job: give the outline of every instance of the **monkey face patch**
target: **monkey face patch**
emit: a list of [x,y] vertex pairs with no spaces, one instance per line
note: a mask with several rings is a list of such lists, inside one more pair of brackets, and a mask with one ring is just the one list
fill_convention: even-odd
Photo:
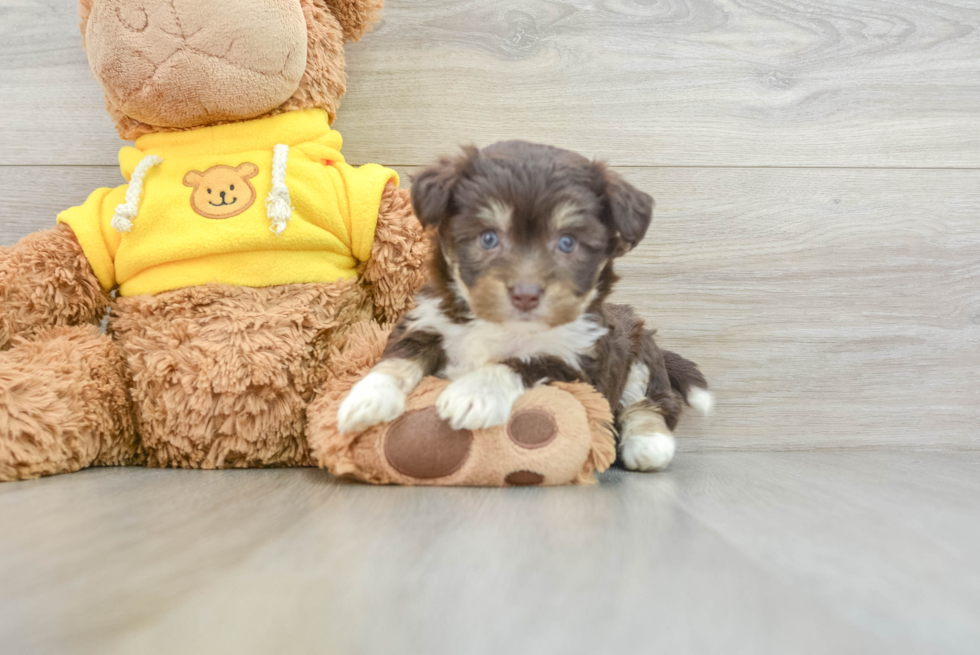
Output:
[[235,167],[220,165],[214,166],[202,172],[194,170],[187,173],[183,180],[183,185],[194,188],[191,197],[191,207],[197,214],[210,219],[225,219],[239,215],[253,205],[257,194],[249,180],[259,173],[258,165],[248,162]]

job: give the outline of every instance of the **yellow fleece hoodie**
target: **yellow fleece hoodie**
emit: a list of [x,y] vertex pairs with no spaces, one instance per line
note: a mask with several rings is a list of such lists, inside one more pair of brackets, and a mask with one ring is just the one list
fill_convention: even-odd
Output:
[[119,162],[128,185],[94,191],[83,205],[62,212],[56,220],[71,226],[104,289],[109,290],[118,285],[122,296],[154,294],[169,290],[212,283],[259,287],[302,282],[330,282],[354,276],[356,266],[370,256],[383,189],[389,181],[399,182],[396,172],[371,163],[354,169],[343,160],[341,135],[330,128],[325,110],[310,109],[255,120],[178,132],[145,135],[120,151]]

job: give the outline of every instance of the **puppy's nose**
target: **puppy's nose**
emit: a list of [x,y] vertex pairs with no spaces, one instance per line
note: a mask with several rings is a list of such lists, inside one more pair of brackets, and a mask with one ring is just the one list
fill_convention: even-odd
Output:
[[509,290],[511,302],[518,309],[524,311],[529,311],[534,309],[539,305],[542,289],[540,286],[532,284],[517,284]]
[[221,199],[224,201],[226,193],[225,191],[221,191],[220,194]]

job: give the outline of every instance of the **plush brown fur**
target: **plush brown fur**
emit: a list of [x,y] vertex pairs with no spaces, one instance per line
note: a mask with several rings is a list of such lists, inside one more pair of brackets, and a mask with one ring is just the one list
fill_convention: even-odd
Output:
[[331,284],[303,284],[256,288],[215,285],[187,288],[151,296],[135,296],[118,299],[109,327],[119,343],[134,381],[132,391],[148,465],[199,468],[215,468],[310,464],[304,431],[306,406],[327,375],[329,346],[337,331],[372,315],[371,302],[363,286],[354,281]]
[[318,0],[301,0],[309,29],[306,70],[298,88],[291,98],[278,108],[268,114],[273,115],[288,111],[315,108],[322,108],[327,110],[331,124],[335,120],[340,101],[346,90],[346,80],[344,46],[344,35],[336,17]]
[[385,0],[325,0],[326,4],[337,18],[343,28],[345,38],[349,41],[356,42],[370,29],[379,16]]
[[97,324],[105,314],[110,298],[104,293],[70,227],[60,226],[28,235],[11,248],[0,247],[0,350],[6,349],[14,337],[31,338],[53,326]]
[[[353,463],[346,454],[357,435],[339,433],[337,429],[337,408],[354,384],[366,375],[370,368],[381,358],[391,329],[366,321],[351,326],[343,340],[338,340],[332,347],[330,371],[319,395],[310,405],[307,412],[308,418],[309,446],[316,465],[324,467],[330,462],[341,467],[331,471],[340,476],[354,470]],[[376,473],[365,472],[364,481],[373,482]]]
[[15,339],[10,349],[0,353],[0,480],[28,479],[50,474],[74,471],[93,464],[118,465],[138,462],[137,445],[124,365],[114,343],[94,326],[49,327],[34,334],[32,340]]
[[387,220],[378,223],[371,256],[364,270],[362,279],[371,286],[378,320],[389,323],[396,322],[411,305],[415,291],[424,284],[426,277],[425,267],[429,250],[425,234],[412,209],[410,191],[390,186],[383,195],[380,212]]

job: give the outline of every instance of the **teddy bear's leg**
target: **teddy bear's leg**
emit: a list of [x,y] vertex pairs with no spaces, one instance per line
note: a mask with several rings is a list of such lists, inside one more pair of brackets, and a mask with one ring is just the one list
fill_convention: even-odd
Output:
[[105,313],[110,298],[102,289],[70,226],[60,225],[55,228],[34,233],[23,238],[14,247],[0,247],[0,350],[6,349],[15,337],[30,338],[51,326],[97,324]]
[[330,469],[333,474],[341,475],[354,472],[356,467],[348,451],[355,435],[340,433],[337,428],[337,409],[341,400],[345,397],[355,383],[362,378],[382,356],[391,327],[384,327],[371,319],[352,324],[333,344],[333,351],[329,358],[329,376],[321,386],[307,409],[306,435],[310,451],[316,464],[321,467]]
[[416,293],[426,280],[425,265],[428,247],[423,229],[413,211],[409,191],[389,184],[383,193],[371,256],[361,279],[369,286],[374,301],[376,318],[385,323],[395,323],[410,306]]
[[121,465],[133,461],[138,448],[123,362],[114,343],[94,326],[50,327],[37,332],[31,340],[16,338],[10,349],[0,352],[0,482],[74,471],[90,465]]

